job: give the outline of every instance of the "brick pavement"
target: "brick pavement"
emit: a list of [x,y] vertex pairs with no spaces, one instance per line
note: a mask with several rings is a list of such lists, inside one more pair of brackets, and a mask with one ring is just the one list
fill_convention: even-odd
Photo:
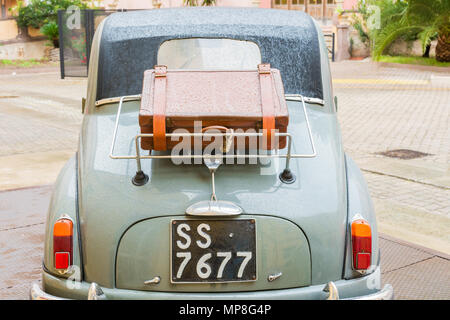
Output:
[[15,75],[4,73],[0,67],[0,190],[53,183],[59,171],[70,156],[76,151],[80,124],[82,119],[81,108],[81,99],[86,93],[86,79],[59,79],[59,67],[48,67],[43,70],[45,73],[26,72],[21,68]]
[[[443,73],[395,68],[377,67],[376,63],[361,61],[345,61],[332,64],[334,94],[338,96],[338,115],[342,131],[344,149],[355,161],[364,172],[377,212],[380,230],[387,232],[396,232],[395,223],[407,226],[408,240],[419,244],[424,242],[432,246],[435,239],[436,244],[435,249],[450,253],[450,73]],[[431,155],[412,160],[393,159],[381,156],[378,153],[397,149],[406,149],[426,153]],[[425,227],[434,224],[434,232]],[[424,232],[428,238],[422,238]],[[404,219],[399,221],[398,215]]]
[[39,152],[66,149],[75,149],[78,138],[79,127],[82,118],[81,109],[81,97],[85,95],[86,79],[74,79],[62,80],[58,78],[58,74],[54,73],[36,74],[0,75],[0,157],[14,154]]
[[424,248],[418,247],[391,237],[381,234],[380,237],[381,265],[382,281],[383,285],[387,283],[391,284],[394,288],[395,299],[400,300],[406,299],[411,300],[434,300],[443,299],[448,300],[450,297],[450,261],[449,256],[444,256],[437,254]]
[[[448,164],[450,160],[450,70],[447,81],[440,81],[434,84],[433,80],[437,75],[431,72],[393,68],[378,68],[369,62],[346,61],[332,64],[334,90],[339,99],[339,109],[338,113],[346,150],[356,158],[394,149],[410,149],[431,154],[422,160]],[[354,82],[355,78],[368,81],[362,83]]]

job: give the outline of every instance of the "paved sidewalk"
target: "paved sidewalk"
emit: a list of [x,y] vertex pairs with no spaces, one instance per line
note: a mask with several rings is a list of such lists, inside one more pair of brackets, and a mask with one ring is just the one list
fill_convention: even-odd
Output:
[[76,151],[80,124],[82,119],[81,108],[81,97],[86,96],[86,79],[80,78],[60,80],[58,69],[53,68],[52,72],[36,73],[0,74],[0,190],[46,184],[53,184],[59,171],[70,156]]
[[81,97],[85,96],[86,79],[70,79],[60,80],[57,73],[48,73],[40,74],[30,73],[32,74],[0,75],[0,156],[23,153],[51,151],[62,149],[73,149],[76,144],[82,116],[81,111]]

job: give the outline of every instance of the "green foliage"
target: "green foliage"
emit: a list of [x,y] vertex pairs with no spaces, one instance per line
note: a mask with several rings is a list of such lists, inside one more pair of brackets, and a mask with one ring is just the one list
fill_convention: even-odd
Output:
[[391,56],[383,55],[381,56],[380,56],[378,61],[383,62],[393,63],[408,64],[424,65],[431,66],[446,67],[450,67],[450,62],[441,62],[434,60],[436,59],[421,57],[399,56]]
[[[359,6],[360,16],[355,15],[353,24],[355,28],[359,33],[362,41],[370,41],[374,58],[378,59],[395,40],[401,38],[407,41],[421,40],[423,52],[433,39],[439,38],[441,47],[450,46],[449,42],[450,36],[450,0],[359,0]],[[367,21],[371,18],[370,6],[377,6],[380,10],[380,28],[375,28],[369,29]],[[448,51],[444,48],[443,53]],[[368,40],[365,37],[367,34]]]
[[361,21],[355,21],[353,25],[353,26],[358,32],[360,38],[363,43],[365,43],[369,42],[369,36],[367,32],[364,29]]
[[406,25],[401,21],[393,21],[385,26],[377,32],[376,36],[374,39],[373,51],[373,55],[375,59],[382,55],[386,48],[397,39],[403,36],[420,33],[420,26],[412,25]]
[[[199,4],[199,0],[185,0],[183,1],[184,5],[189,6],[198,6]],[[201,6],[212,6],[216,4],[216,0],[203,0],[201,4]]]
[[7,59],[2,59],[1,61],[0,59],[0,64],[5,65],[13,65],[15,64],[14,61]]
[[[407,0],[408,5],[404,17],[401,22],[403,30],[412,29],[416,30],[421,41],[423,52],[429,43],[430,45],[431,40],[437,37],[439,38],[438,46],[442,48],[446,46],[450,47],[450,0],[435,0],[431,1],[427,0]],[[389,37],[392,38],[393,31],[391,34],[387,33],[385,35],[384,43],[376,52],[377,56],[381,55],[390,42],[385,40]],[[438,51],[442,51],[437,49],[437,58],[439,61]]]
[[[353,26],[358,31],[360,38],[363,43],[370,43],[372,47],[377,45],[377,41],[379,36],[388,25],[397,23],[403,19],[407,5],[406,1],[384,0],[358,0],[358,10],[359,14],[353,14]],[[379,21],[376,16],[376,9],[380,14]]]
[[59,36],[58,25],[55,21],[51,21],[41,27],[40,32],[46,36],[50,42],[52,42],[54,47],[58,48],[59,46],[58,38]]
[[26,27],[30,26],[35,28],[39,28],[48,23],[57,21],[57,11],[60,9],[66,9],[70,6],[74,5],[82,9],[88,8],[88,5],[82,0],[31,0],[28,5],[25,5],[23,1],[18,1],[17,6],[11,9],[19,27]]
[[28,67],[41,65],[42,63],[43,62],[35,59],[25,60],[15,60],[3,59],[1,60],[0,61],[0,67],[5,66],[24,67]]
[[354,42],[353,38],[350,38],[350,43],[348,51],[349,51],[350,57],[354,56],[353,55],[353,52]]

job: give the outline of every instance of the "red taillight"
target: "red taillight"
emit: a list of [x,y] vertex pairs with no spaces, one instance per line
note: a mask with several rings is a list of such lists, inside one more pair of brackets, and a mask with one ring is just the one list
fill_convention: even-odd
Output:
[[55,268],[58,269],[66,269],[69,267],[70,263],[70,253],[68,252],[56,252],[55,255]]
[[73,224],[71,220],[67,218],[61,218],[56,221],[54,225],[53,232],[53,242],[54,264],[55,269],[66,269],[73,264]]
[[359,270],[367,270],[371,264],[372,242],[371,232],[371,228],[367,221],[363,219],[358,219],[353,221],[351,226],[352,240],[353,266],[354,269]]

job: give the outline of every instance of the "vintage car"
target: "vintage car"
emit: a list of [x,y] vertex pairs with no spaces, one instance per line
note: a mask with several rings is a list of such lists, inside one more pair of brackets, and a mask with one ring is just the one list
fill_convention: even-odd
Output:
[[[93,39],[89,68],[87,95],[83,108],[84,116],[77,152],[63,168],[55,184],[47,218],[41,290],[40,285],[32,284],[31,299],[373,299],[393,299],[392,285],[381,286],[380,257],[376,218],[364,177],[354,162],[344,153],[337,115],[337,100],[333,96],[328,53],[320,27],[311,17],[303,12],[252,8],[173,8],[156,10],[113,13],[100,24]],[[287,148],[254,155],[256,162],[250,163],[250,153],[241,154],[244,163],[221,161],[217,153],[175,156],[169,151],[147,151],[141,148],[139,121],[144,72],[163,64],[170,70],[255,70],[260,63],[268,63],[281,73],[289,119]],[[172,160],[187,157],[198,161],[179,164]],[[233,133],[226,131],[221,137],[233,138]]]

